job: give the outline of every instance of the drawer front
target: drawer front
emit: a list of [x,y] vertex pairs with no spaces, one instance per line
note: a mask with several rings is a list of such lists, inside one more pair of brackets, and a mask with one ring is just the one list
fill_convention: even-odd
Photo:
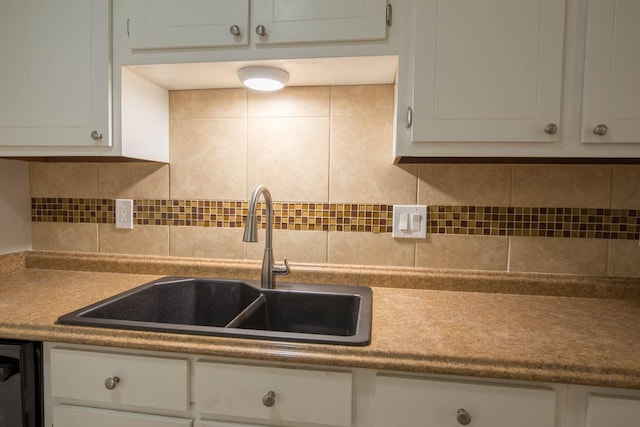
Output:
[[192,420],[176,418],[105,410],[62,405],[54,407],[53,411],[54,423],[55,427],[112,427],[116,426],[121,427],[192,427]]
[[[216,417],[235,417],[239,419],[253,419],[320,424],[335,426],[351,426],[352,378],[351,373],[249,366],[204,362],[197,362],[195,369],[195,387],[196,405],[200,413]],[[268,392],[273,392],[273,405],[269,406],[269,399]]]
[[[188,383],[188,361],[184,360],[83,351],[54,348],[51,352],[51,387],[53,396],[62,399],[70,399],[121,405],[154,408],[166,410],[187,411],[189,402]],[[120,379],[111,390],[106,387],[105,380],[116,377]]]
[[615,396],[609,396],[590,394],[587,402],[587,427],[631,426],[640,424],[640,399]]
[[470,417],[469,427],[553,427],[555,423],[555,391],[550,389],[474,383],[401,378],[379,376],[376,380],[375,403],[375,427],[390,427],[459,426],[465,421],[464,417]]

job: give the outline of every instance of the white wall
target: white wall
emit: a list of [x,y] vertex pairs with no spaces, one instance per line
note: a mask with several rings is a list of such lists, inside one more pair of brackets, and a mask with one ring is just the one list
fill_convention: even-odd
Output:
[[29,167],[27,162],[0,159],[0,254],[29,250],[31,246],[31,226],[29,176]]

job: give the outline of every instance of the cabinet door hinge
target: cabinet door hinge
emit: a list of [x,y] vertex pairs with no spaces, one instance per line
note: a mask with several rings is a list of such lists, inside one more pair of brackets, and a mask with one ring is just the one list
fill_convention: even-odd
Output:
[[391,4],[387,4],[386,9],[386,22],[387,26],[391,26],[392,24],[392,6]]
[[407,110],[407,126],[406,124],[407,129],[411,128],[412,127],[413,119],[413,112],[411,107],[408,107]]
[[128,17],[126,27],[127,34],[127,37],[130,38],[130,20]]

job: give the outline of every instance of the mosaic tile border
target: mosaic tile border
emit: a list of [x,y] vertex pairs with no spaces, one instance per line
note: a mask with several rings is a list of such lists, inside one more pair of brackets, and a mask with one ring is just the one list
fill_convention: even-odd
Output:
[[[368,204],[285,202],[274,202],[273,209],[274,228],[287,230],[340,231],[386,233],[392,231],[392,205]],[[143,225],[157,225],[238,228],[243,227],[248,211],[249,203],[245,201],[178,200],[161,199],[134,200],[134,224]],[[66,222],[114,224],[114,200],[101,199],[32,198],[32,222]],[[263,203],[259,203],[258,221],[264,229],[266,222],[266,208]]]
[[[640,240],[640,209],[605,209],[583,208],[455,206],[429,206],[427,216],[428,232],[434,234],[584,238],[621,239]],[[274,202],[274,228],[290,230],[335,231],[387,233],[392,231],[392,205],[371,204],[286,202]],[[238,228],[243,227],[248,210],[248,201],[187,200],[179,199],[134,199],[134,223],[140,225],[151,225]],[[32,222],[57,222],[113,224],[115,201],[108,199],[58,198],[32,198]],[[259,220],[263,227],[266,221],[265,207],[261,202]]]

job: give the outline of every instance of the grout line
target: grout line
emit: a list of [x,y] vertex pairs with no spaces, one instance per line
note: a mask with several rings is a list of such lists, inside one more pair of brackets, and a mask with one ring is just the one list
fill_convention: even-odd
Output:
[[[328,151],[327,168],[328,166],[327,175],[327,200],[329,204],[332,200],[331,187],[332,180],[331,177],[332,173],[331,162],[331,157],[333,141],[333,134],[334,136],[333,127],[333,109],[332,109],[334,93],[334,86],[330,86],[329,107],[329,111],[328,115],[329,123],[329,132]],[[325,256],[326,262],[329,262],[330,250],[329,251],[331,233],[327,231],[327,236],[325,248]]]
[[[510,173],[509,192],[509,196],[508,205],[511,206],[513,205],[513,199],[514,177],[514,171],[515,165],[510,165]],[[510,272],[511,270],[512,240],[513,242],[512,236],[509,236],[507,243],[507,259],[506,272]]]
[[[245,148],[245,185],[243,193],[243,200],[249,200],[248,194],[249,188],[249,124],[249,114],[248,110],[249,98],[249,94],[248,89],[244,88],[245,100],[245,107],[244,111],[245,127],[245,138],[244,142]],[[248,243],[243,241],[243,259],[248,259]]]
[[512,240],[512,236],[510,236],[508,237],[507,248],[507,261],[506,272],[510,272],[511,270],[511,254]]
[[[608,275],[611,273],[611,269],[612,259],[611,260],[612,252],[611,247],[612,243],[612,239],[608,239],[608,243],[606,247],[606,267],[605,274]],[[609,205],[609,209],[613,209],[613,203],[614,181],[614,177],[615,173],[613,164],[610,168]]]

